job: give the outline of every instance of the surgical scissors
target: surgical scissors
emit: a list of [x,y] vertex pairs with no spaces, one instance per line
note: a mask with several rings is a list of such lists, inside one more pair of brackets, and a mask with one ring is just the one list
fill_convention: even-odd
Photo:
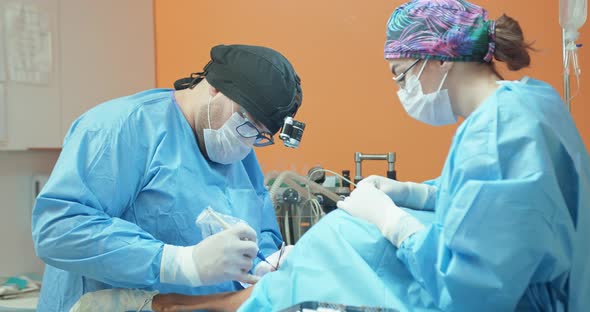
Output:
[[284,251],[285,246],[285,242],[283,241],[281,245],[281,247],[279,251],[279,254],[275,268],[275,270],[278,270],[280,265],[280,261],[283,253]]

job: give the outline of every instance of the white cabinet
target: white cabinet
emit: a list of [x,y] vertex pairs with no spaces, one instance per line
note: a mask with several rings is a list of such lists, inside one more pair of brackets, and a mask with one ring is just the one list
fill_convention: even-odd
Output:
[[[5,25],[6,8],[18,3],[26,4],[48,20],[47,26],[51,37],[51,70],[48,81],[44,83],[29,83],[12,80],[8,72],[10,65],[8,55],[11,48],[5,40],[0,40],[5,56],[6,66],[0,66],[0,71],[5,71],[7,80],[0,82],[5,88],[5,120],[0,122],[5,122],[5,140],[0,142],[0,149],[9,150],[18,150],[34,148],[59,148],[65,135],[71,124],[77,117],[90,108],[107,100],[155,87],[155,56],[153,0],[0,0],[0,24]],[[8,29],[0,27],[0,35],[7,39]]]

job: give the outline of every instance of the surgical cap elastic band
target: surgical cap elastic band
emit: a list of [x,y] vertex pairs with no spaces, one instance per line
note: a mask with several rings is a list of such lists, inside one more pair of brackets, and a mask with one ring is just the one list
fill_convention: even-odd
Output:
[[496,33],[495,35],[496,27],[496,22],[492,19],[489,24],[489,38],[490,38],[488,46],[489,46],[488,51],[485,57],[484,56],[484,61],[490,63],[493,59],[495,54],[496,44]]

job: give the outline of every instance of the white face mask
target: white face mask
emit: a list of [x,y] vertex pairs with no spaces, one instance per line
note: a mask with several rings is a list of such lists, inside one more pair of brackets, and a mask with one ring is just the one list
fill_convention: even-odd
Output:
[[238,133],[236,129],[247,121],[238,113],[233,113],[220,129],[211,129],[210,106],[212,97],[210,97],[209,102],[208,113],[209,129],[204,129],[204,142],[208,157],[213,161],[222,164],[230,164],[234,162],[240,161],[246,157],[250,152],[256,138],[255,137],[245,138]]
[[447,77],[448,71],[444,76],[442,81],[437,91],[429,94],[424,94],[419,79],[426,65],[426,60],[417,76],[407,77],[405,88],[401,88],[397,94],[402,104],[409,115],[415,119],[434,126],[446,125],[456,123],[457,119],[453,112],[447,89],[441,90],[444,83]]

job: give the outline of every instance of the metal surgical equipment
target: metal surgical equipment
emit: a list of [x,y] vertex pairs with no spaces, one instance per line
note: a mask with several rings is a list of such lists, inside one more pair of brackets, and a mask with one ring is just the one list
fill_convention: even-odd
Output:
[[395,158],[396,154],[393,152],[389,152],[385,154],[363,154],[360,152],[355,152],[355,160],[356,170],[354,180],[355,184],[356,183],[363,179],[362,172],[362,160],[384,160],[388,161],[387,178],[396,180],[395,162]]

